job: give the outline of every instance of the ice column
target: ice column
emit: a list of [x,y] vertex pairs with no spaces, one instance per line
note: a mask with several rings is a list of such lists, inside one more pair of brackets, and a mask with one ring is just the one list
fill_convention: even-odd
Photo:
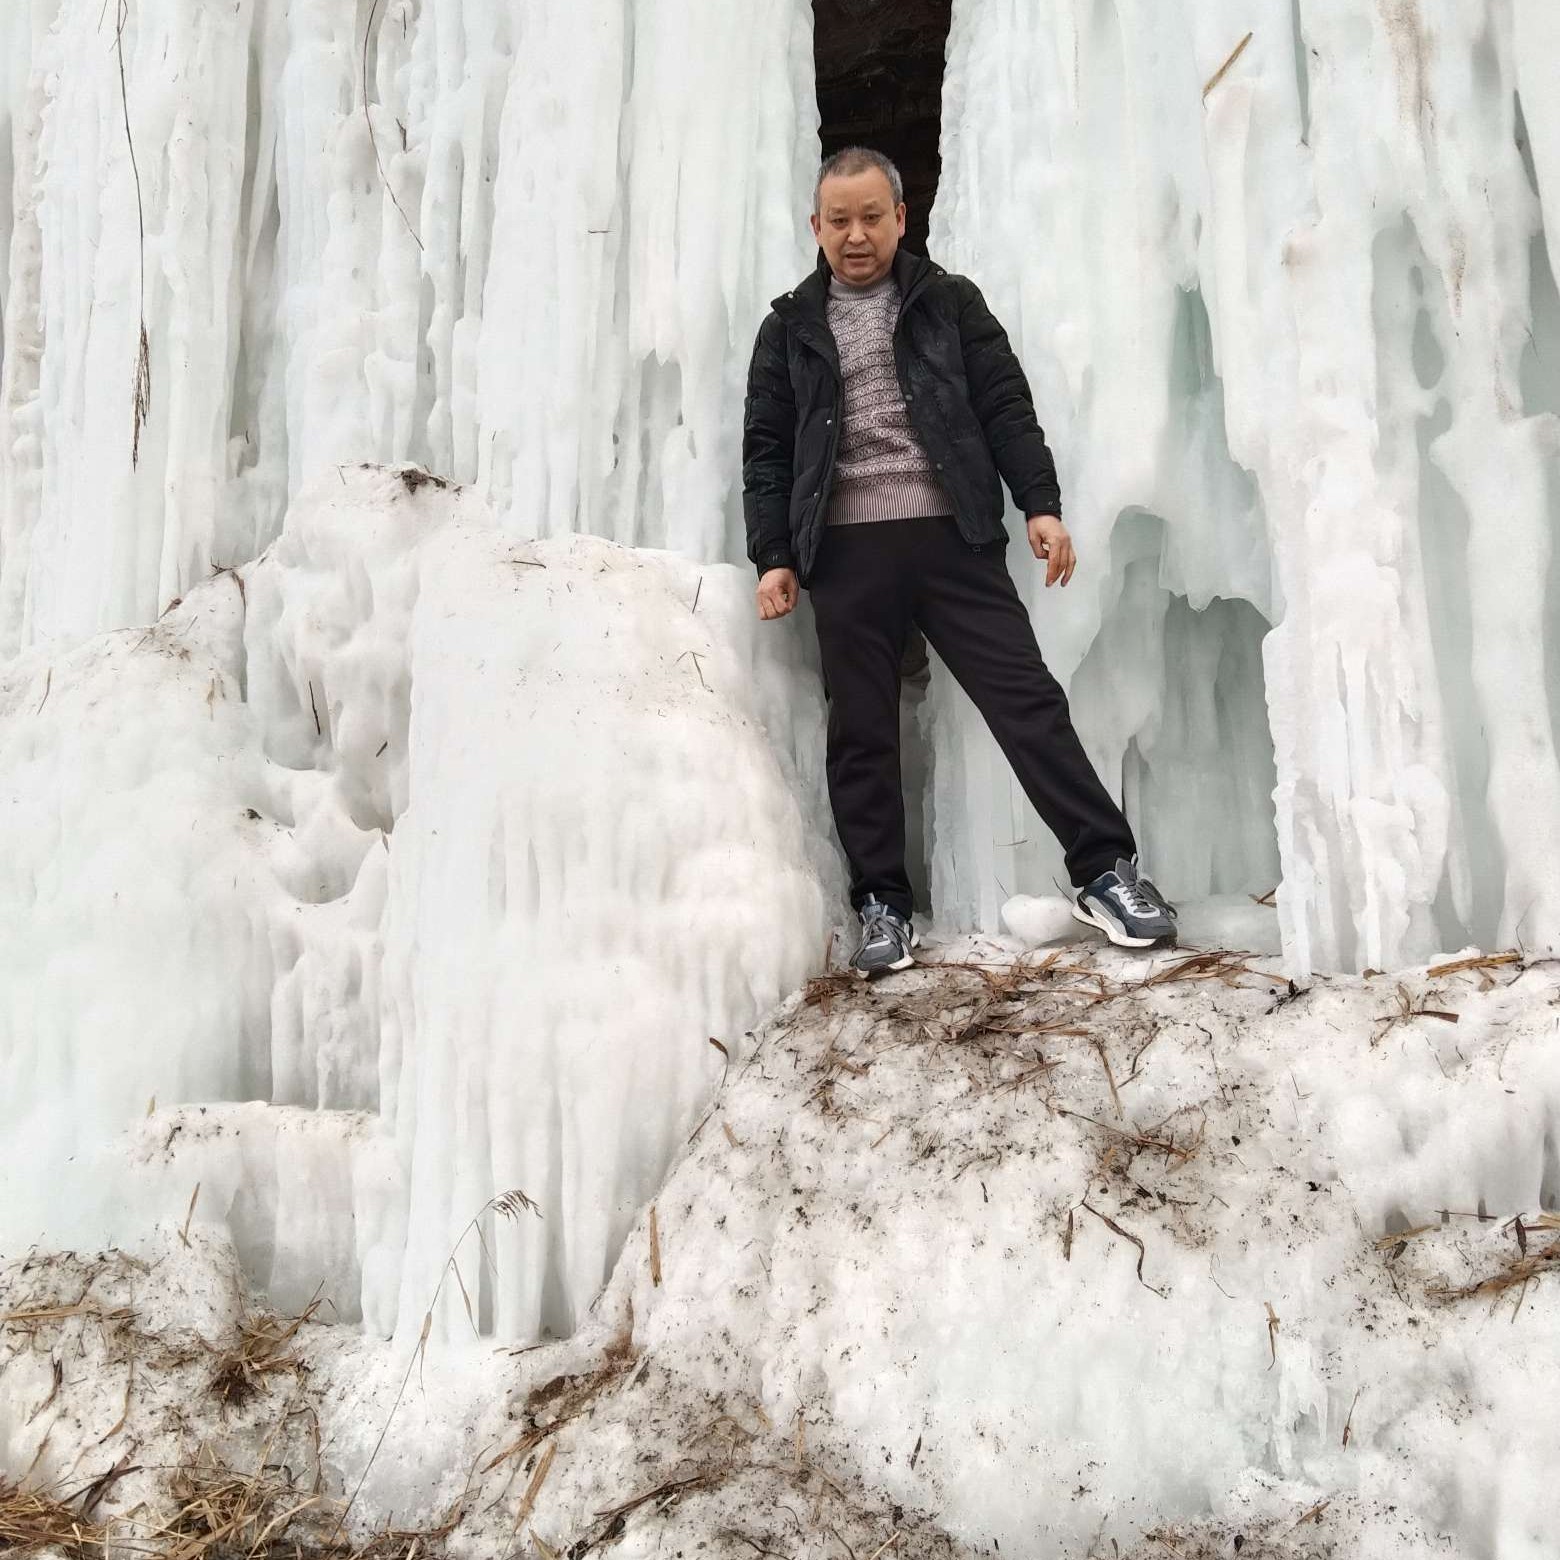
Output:
[[[1073,683],[1079,719],[1110,782],[1118,784],[1146,754],[1119,768],[1125,735],[1146,743],[1149,771],[1165,698],[1185,700],[1185,679],[1226,679],[1180,739],[1180,801],[1143,833],[1231,832],[1247,837],[1237,875],[1260,865],[1259,834],[1272,825],[1250,780],[1261,769],[1251,708],[1263,681],[1233,669],[1250,658],[1252,609],[1274,627],[1263,643],[1285,943],[1295,969],[1353,964],[1382,967],[1470,938],[1550,944],[1560,937],[1560,771],[1555,768],[1552,648],[1545,645],[1558,605],[1550,567],[1557,498],[1553,370],[1539,370],[1544,345],[1558,351],[1549,262],[1536,274],[1544,194],[1554,195],[1560,123],[1537,80],[1556,24],[1539,5],[1208,4],[1194,15],[1132,0],[1046,6],[955,3],[944,114],[944,175],[933,223],[934,251],[981,280],[1010,322],[1060,454],[1067,516],[1090,568],[1066,598],[1031,591],[1043,643],[1060,673],[1104,663]],[[997,844],[1025,831],[987,751],[965,737],[966,762],[939,778],[937,880],[953,902],[988,915],[989,884],[1007,859]],[[1153,620],[1153,584],[1125,623],[1111,614],[1157,570],[1157,590],[1185,598],[1205,640],[1217,620],[1203,610],[1222,597],[1228,670],[1212,672],[1205,653],[1165,665],[1142,704],[1147,672],[1133,635]],[[1234,763],[1247,803],[1235,815],[1205,804]],[[1206,316],[1206,369],[1188,375],[1186,345]],[[1173,884],[1181,892],[1257,885],[1218,880]]]
[[29,72],[6,60],[13,210],[0,399],[0,655],[36,638],[68,638],[148,619],[209,570],[223,471],[227,393],[237,341],[234,231],[241,202],[251,4],[214,7],[185,0],[130,10],[118,29],[115,8],[64,0],[50,26],[45,6],[24,7],[6,23]]
[[[0,367],[0,653],[148,620],[213,567],[256,557],[304,480],[336,461],[413,459],[457,480],[489,484],[505,524],[525,535],[582,529],[711,557],[741,558],[736,446],[746,351],[769,298],[794,280],[811,253],[801,212],[817,154],[809,7],[800,0],[657,5],[635,0],[389,0],[374,8],[310,0],[240,0],[229,6],[30,0],[0,20],[0,164],[8,196],[4,355]],[[148,342],[143,415],[135,413],[142,325]]]
[[771,298],[806,270],[813,252],[804,217],[818,150],[812,80],[810,7],[788,0],[735,7],[713,0],[668,6],[594,0],[582,7],[540,7],[523,28],[502,129],[501,169],[525,170],[500,182],[495,251],[478,377],[489,421],[481,455],[494,498],[520,528],[579,529],[709,557],[743,557],[737,473],[742,387],[754,332]]

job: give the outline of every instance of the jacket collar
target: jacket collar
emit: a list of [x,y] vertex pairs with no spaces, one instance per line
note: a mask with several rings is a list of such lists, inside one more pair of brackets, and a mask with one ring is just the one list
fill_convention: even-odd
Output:
[[[832,270],[820,246],[813,271],[795,288],[773,299],[770,306],[784,317],[802,323],[809,320],[826,327],[826,305]],[[890,267],[901,294],[901,315],[931,280],[946,273],[925,255],[907,249],[901,244]]]

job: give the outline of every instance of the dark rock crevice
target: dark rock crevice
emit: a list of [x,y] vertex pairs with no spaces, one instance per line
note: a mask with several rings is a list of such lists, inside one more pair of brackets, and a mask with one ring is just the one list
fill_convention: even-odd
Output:
[[941,93],[952,0],[814,0],[816,88],[821,124],[822,151],[826,156],[848,144],[864,144],[882,151],[897,163],[904,179],[907,214],[906,245],[921,252],[925,250],[928,216],[938,181]]

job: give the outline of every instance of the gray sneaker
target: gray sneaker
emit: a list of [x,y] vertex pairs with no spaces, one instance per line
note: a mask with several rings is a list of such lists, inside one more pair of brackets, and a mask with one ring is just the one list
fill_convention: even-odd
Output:
[[911,950],[919,945],[919,937],[910,922],[891,906],[870,895],[865,898],[859,910],[862,928],[861,941],[850,961],[850,967],[856,976],[866,978],[879,973],[907,968],[914,962]]
[[1161,944],[1172,945],[1176,942],[1175,909],[1148,878],[1140,874],[1135,856],[1130,860],[1118,858],[1114,870],[1105,872],[1078,890],[1072,914],[1076,920],[1104,931],[1108,938],[1119,946],[1139,948]]

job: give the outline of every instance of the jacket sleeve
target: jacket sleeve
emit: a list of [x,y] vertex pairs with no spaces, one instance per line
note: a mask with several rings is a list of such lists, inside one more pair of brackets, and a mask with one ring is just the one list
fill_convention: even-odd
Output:
[[1061,499],[1054,459],[1038,421],[1028,380],[1003,328],[991,312],[975,282],[960,277],[962,296],[959,317],[960,338],[971,399],[999,472],[1024,515],[1061,514]]
[[785,353],[783,321],[772,311],[759,326],[748,373],[744,415],[743,452],[743,498],[747,553],[761,577],[770,568],[795,568],[789,525],[796,409]]

